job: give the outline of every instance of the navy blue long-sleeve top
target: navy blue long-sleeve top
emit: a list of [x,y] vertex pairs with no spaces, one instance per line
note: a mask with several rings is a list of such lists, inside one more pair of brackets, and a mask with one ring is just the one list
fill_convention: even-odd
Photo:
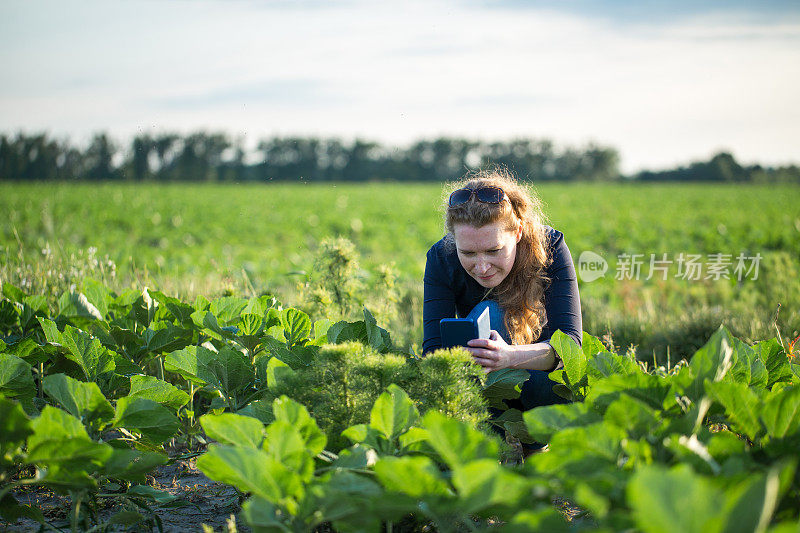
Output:
[[[424,279],[423,325],[424,331],[423,354],[442,347],[439,322],[443,318],[464,317],[485,297],[487,290],[465,271],[458,258],[456,248],[451,236],[445,236],[428,250]],[[580,347],[582,343],[582,323],[580,303],[576,274],[571,255],[562,233],[545,225],[548,250],[552,260],[545,272],[550,281],[545,291],[544,300],[546,319],[540,337],[533,342],[547,342],[556,330],[560,330],[574,339]]]

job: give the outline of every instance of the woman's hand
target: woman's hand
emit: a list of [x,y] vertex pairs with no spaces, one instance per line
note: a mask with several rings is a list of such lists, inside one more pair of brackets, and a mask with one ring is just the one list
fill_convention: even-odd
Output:
[[513,366],[517,362],[515,356],[515,346],[507,344],[503,338],[495,330],[491,330],[490,334],[488,339],[474,339],[469,341],[467,349],[473,356],[476,363],[483,367],[485,373]]

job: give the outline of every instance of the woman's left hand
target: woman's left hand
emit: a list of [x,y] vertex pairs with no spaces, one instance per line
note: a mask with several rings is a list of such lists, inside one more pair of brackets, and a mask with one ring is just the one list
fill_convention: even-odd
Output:
[[515,362],[513,357],[514,353],[514,346],[507,344],[503,338],[495,330],[491,330],[490,334],[488,339],[474,339],[469,341],[467,349],[473,356],[475,362],[483,367],[485,373],[513,366]]

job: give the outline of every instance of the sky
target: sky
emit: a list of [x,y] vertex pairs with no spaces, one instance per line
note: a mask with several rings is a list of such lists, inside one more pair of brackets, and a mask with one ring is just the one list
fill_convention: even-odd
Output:
[[590,142],[618,149],[623,172],[674,167],[705,159],[722,150],[731,151],[740,162],[773,165],[800,163],[800,4],[797,0],[629,2],[607,0],[297,1],[192,1],[4,0],[0,5],[0,134],[45,132],[81,143],[100,130],[123,142],[140,133],[224,131],[251,144],[273,135],[360,137],[402,147],[417,139],[449,135],[494,141],[524,137],[552,139],[557,145],[581,147]]

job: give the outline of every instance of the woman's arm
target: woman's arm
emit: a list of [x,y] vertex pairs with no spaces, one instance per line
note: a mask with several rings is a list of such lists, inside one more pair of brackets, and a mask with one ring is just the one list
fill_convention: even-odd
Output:
[[489,339],[475,339],[468,342],[469,350],[477,363],[484,367],[486,373],[504,368],[525,369],[548,371],[553,370],[557,362],[554,351],[548,342],[540,342],[524,345],[508,345],[497,332],[492,330]]
[[424,279],[423,322],[424,337],[422,349],[423,354],[442,347],[441,335],[439,323],[442,318],[451,318],[456,316],[455,296],[444,267],[443,263],[437,253],[435,247],[428,250]]

